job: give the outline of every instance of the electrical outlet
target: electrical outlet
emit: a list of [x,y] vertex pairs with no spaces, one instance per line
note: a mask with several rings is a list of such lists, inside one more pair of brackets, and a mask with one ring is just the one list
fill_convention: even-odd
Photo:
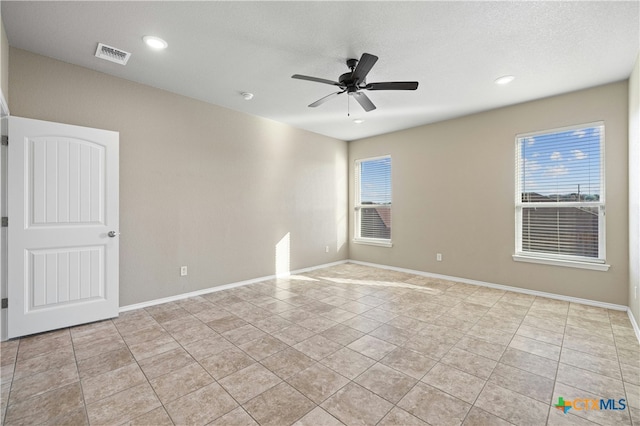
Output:
[[325,246],[325,253],[329,253],[329,246]]
[[187,266],[181,266],[180,271],[180,276],[187,276],[188,274]]
[[437,253],[436,256],[436,260],[438,261],[442,261],[442,255],[441,253]]

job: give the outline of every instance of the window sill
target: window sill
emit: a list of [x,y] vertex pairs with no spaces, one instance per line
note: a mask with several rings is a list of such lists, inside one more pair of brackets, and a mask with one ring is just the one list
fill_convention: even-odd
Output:
[[352,241],[357,244],[369,245],[381,247],[387,247],[389,248],[393,246],[390,240],[382,240],[366,239],[362,239],[354,238]]
[[519,262],[524,262],[567,267],[601,271],[609,271],[610,265],[603,263],[572,261],[574,260],[555,259],[523,255],[512,255],[513,260]]

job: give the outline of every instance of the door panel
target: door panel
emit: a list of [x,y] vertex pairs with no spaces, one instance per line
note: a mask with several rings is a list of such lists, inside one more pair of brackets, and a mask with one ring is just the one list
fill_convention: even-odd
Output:
[[68,249],[29,250],[27,262],[28,279],[27,284],[27,299],[30,303],[30,309],[35,310],[41,307],[49,307],[56,304],[96,298],[104,298],[106,291],[104,277],[102,270],[105,263],[104,246]]
[[30,226],[38,225],[63,226],[70,224],[86,225],[90,223],[97,224],[104,224],[104,204],[103,199],[105,187],[103,166],[105,162],[105,146],[80,140],[55,138],[34,138],[29,140],[28,154],[31,158],[26,170],[33,199],[28,201],[29,207]]
[[119,224],[118,209],[118,132],[107,131],[14,117],[9,118],[9,206],[8,253],[9,295],[8,334],[10,338],[113,317],[118,315],[118,266],[119,236],[109,237],[110,230],[118,233]]

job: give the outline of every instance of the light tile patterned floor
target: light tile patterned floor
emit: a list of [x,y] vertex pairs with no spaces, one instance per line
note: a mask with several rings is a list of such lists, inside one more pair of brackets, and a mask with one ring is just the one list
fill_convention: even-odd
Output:
[[[502,425],[513,424],[640,425],[640,348],[627,314],[615,311],[352,264],[345,264],[293,277],[269,281],[130,312],[115,319],[4,342],[1,346],[1,385],[2,419],[5,424],[104,424],[321,425],[359,424],[374,425]],[[620,411],[570,410],[567,415],[552,406],[560,398],[625,398],[629,408]]]

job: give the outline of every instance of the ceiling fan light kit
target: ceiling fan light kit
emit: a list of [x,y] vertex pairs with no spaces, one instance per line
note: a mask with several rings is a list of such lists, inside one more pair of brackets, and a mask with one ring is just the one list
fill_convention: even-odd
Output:
[[379,58],[378,57],[364,52],[359,60],[355,59],[347,59],[346,64],[351,71],[340,75],[337,81],[302,75],[294,74],[291,78],[317,82],[340,87],[340,91],[332,93],[310,104],[309,107],[316,107],[345,92],[354,98],[367,113],[377,108],[363,91],[368,90],[416,90],[418,86],[418,82],[413,81],[391,82],[367,83],[366,77]]

